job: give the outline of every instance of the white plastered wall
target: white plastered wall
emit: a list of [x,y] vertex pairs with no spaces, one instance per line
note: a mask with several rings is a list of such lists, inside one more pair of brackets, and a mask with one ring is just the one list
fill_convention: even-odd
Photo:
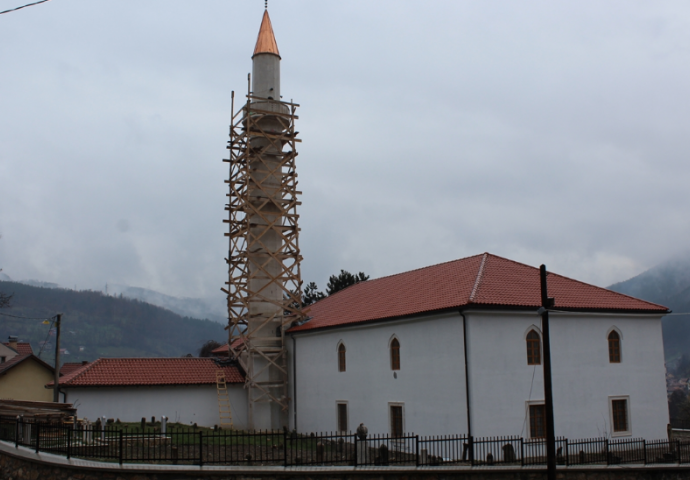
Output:
[[[296,352],[289,338],[291,386],[290,395],[296,395],[298,430],[302,432],[336,430],[336,402],[341,401],[348,403],[349,427],[353,431],[361,421],[374,433],[389,433],[388,404],[404,403],[405,431],[425,435],[467,433],[466,418],[462,316],[452,314],[328,330],[295,335]],[[668,419],[663,348],[660,317],[632,315],[570,315],[551,313],[551,334],[556,435],[575,439],[613,435],[608,401],[613,397],[628,396],[630,436],[651,439],[665,438]],[[541,334],[541,318],[533,312],[466,312],[472,420],[472,433],[477,436],[519,435],[529,437],[528,402],[543,403],[543,367],[527,365],[525,336],[533,326]],[[622,363],[609,363],[607,335],[614,326],[621,334]],[[401,367],[396,379],[391,371],[388,346],[393,334],[401,344]],[[341,340],[347,347],[347,372],[337,372],[337,345]],[[293,410],[289,418],[293,429],[295,417]],[[296,379],[292,377],[296,360]]]
[[[664,356],[660,317],[550,314],[550,320],[555,434],[570,438],[613,437],[608,399],[613,396],[627,396],[631,431],[628,436],[656,439],[665,438],[668,419],[665,383]],[[541,318],[533,314],[468,313],[468,345],[473,432],[475,436],[517,435],[528,436],[527,401],[543,403],[543,367],[527,365],[525,341],[521,341],[533,325],[541,332]],[[609,363],[607,335],[614,325],[621,334],[622,362]]]
[[[167,416],[170,422],[177,422],[189,425],[196,423],[200,426],[211,427],[219,423],[219,410],[216,386],[212,385],[196,386],[125,387],[98,387],[61,389],[67,392],[67,403],[74,403],[80,418],[87,418],[93,421],[102,416],[128,422],[138,422],[143,417],[149,419],[154,416],[159,420],[161,415]],[[247,408],[246,392],[241,385],[228,385],[234,427],[240,429],[246,428]]]
[[[296,395],[297,411],[297,429],[301,432],[333,431],[337,429],[336,403],[348,402],[348,428],[353,431],[363,422],[373,434],[390,432],[389,403],[404,403],[404,431],[422,434],[446,434],[464,432],[466,428],[462,319],[456,312],[412,321],[400,321],[335,329],[315,334],[295,335],[297,353],[293,352],[292,338],[288,340],[291,362],[296,361],[296,383],[292,378],[292,364],[290,365],[291,383],[290,395]],[[389,344],[394,334],[400,344],[400,371],[391,370],[389,351]],[[346,346],[346,372],[338,372],[337,348],[340,341]],[[295,428],[293,411],[290,418],[291,427]]]

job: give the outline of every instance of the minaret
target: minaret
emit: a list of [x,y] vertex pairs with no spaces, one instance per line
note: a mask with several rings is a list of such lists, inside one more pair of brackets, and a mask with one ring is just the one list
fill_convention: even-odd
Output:
[[296,104],[281,101],[280,93],[280,56],[269,16],[265,9],[253,55],[253,73],[246,103],[235,113],[233,93],[233,120],[230,129],[230,165],[228,217],[230,244],[228,289],[229,337],[232,352],[240,361],[247,374],[246,386],[248,393],[248,425],[250,429],[277,429],[288,425],[287,353],[283,339],[284,330],[291,322],[301,320],[301,284],[298,217],[295,207],[299,206],[295,165],[297,137],[294,127]]

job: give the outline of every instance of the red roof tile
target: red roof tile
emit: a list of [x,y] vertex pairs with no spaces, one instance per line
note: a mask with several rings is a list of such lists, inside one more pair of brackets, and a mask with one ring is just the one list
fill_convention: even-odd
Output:
[[[26,342],[19,342],[18,341],[16,350],[18,354],[23,355],[30,354],[28,355],[33,354],[33,351],[31,346],[30,343]],[[11,348],[9,343],[6,342],[2,343],[6,346]]]
[[182,358],[104,358],[98,359],[76,370],[60,379],[60,386],[69,387],[129,386],[197,385],[216,383],[216,370],[224,370],[226,383],[244,383],[244,375],[236,365],[218,366],[212,358],[180,357]]
[[[305,313],[312,320],[290,329],[290,333],[404,316],[449,309],[478,306],[491,307],[538,308],[541,304],[539,269],[494,255],[487,253],[381,278],[358,283],[312,305]],[[669,311],[666,307],[567,278],[550,272],[547,278],[549,296],[555,298],[555,309],[589,311],[630,312],[663,314]]]
[[60,370],[60,374],[63,375],[67,375],[81,368],[89,362],[66,362],[61,366]]
[[[226,343],[218,347],[210,352],[216,355],[228,356],[229,354],[229,348],[228,343]],[[242,343],[242,339],[240,338],[236,338],[238,339],[234,340],[232,345],[233,349],[236,349]]]

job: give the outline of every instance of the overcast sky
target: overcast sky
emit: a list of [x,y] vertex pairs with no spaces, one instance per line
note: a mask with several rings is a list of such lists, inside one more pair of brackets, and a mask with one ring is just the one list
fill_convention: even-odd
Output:
[[[300,104],[298,129],[303,140],[297,161],[303,204],[300,211],[303,278],[324,288],[329,275],[342,269],[378,277],[487,251],[601,286],[624,280],[687,249],[690,227],[690,2],[682,1],[388,1],[270,0],[269,9],[282,59],[282,95]],[[57,0],[0,16],[0,266],[13,280],[36,279],[79,289],[103,289],[107,282],[143,287],[178,296],[218,296],[226,276],[227,239],[223,238],[227,139],[232,90],[243,97],[264,1],[98,0]],[[0,0],[0,11],[27,2]]]

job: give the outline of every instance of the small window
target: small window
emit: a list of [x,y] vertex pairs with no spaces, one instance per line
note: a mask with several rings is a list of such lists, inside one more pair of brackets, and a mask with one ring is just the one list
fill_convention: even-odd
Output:
[[620,363],[621,359],[620,336],[616,331],[611,331],[608,337],[609,359],[610,363]]
[[348,409],[347,403],[337,403],[337,424],[339,432],[348,432]]
[[344,344],[340,343],[338,347],[338,371],[341,372],[345,372],[346,370],[346,348]]
[[397,339],[394,338],[391,342],[390,346],[391,368],[393,370],[400,370],[400,345]]
[[390,405],[391,436],[396,438],[404,436],[403,435],[404,428],[403,423],[403,405]]
[[611,399],[611,409],[612,419],[613,433],[624,434],[629,433],[629,423],[628,416],[627,399]]
[[6,357],[4,356],[0,356],[0,363],[5,363],[6,361]]
[[528,365],[541,365],[541,347],[540,336],[535,330],[531,330],[528,334],[526,339],[527,345],[527,357]]
[[546,438],[546,418],[545,407],[542,403],[542,405],[529,405],[530,436],[530,438]]

